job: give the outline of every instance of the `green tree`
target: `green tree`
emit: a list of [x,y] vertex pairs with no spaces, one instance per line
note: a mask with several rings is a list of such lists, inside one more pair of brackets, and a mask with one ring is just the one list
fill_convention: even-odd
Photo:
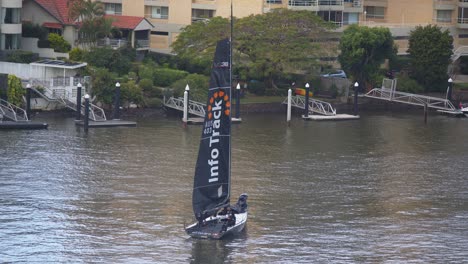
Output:
[[127,74],[132,66],[131,63],[133,57],[128,55],[134,52],[127,52],[124,50],[116,50],[109,48],[93,48],[88,52],[84,53],[83,59],[88,62],[92,66],[102,68],[106,68],[113,72],[117,73],[120,75]]
[[453,48],[453,38],[450,34],[449,29],[442,31],[440,27],[433,25],[429,25],[424,27],[420,26],[410,32],[408,53],[409,53],[411,69],[410,76],[416,80],[420,84],[424,87],[425,91],[445,91],[446,87],[446,83],[448,78],[447,72]]
[[[336,26],[323,20],[313,12],[307,11],[296,11],[285,9],[276,9],[272,11],[261,15],[253,15],[237,20],[235,26],[235,30],[234,47],[237,52],[235,55],[235,62],[242,62],[247,70],[246,75],[251,75],[258,74],[264,81],[267,88],[276,88],[275,79],[290,73],[311,73],[312,69],[316,68],[320,57],[329,55],[337,51],[330,40],[334,35],[329,31]],[[241,73],[241,78],[245,77]]]
[[104,5],[101,1],[83,0],[71,0],[67,2],[69,9],[69,15],[72,20],[76,20],[81,22],[79,30],[79,37],[78,41],[84,46],[95,47],[97,43],[97,40],[111,35],[112,31],[112,19],[104,17],[105,14]]
[[8,75],[8,84],[7,97],[9,102],[15,105],[19,106],[22,104],[23,100],[23,95],[25,94],[25,90],[22,86],[21,81],[22,80],[14,75]]
[[342,51],[338,58],[342,68],[350,77],[367,87],[371,81],[372,77],[377,74],[381,65],[386,59],[390,59],[396,55],[396,50],[391,33],[388,28],[379,27],[373,28],[355,25],[352,25],[345,29],[340,40],[339,49]]
[[182,97],[184,93],[186,85],[188,84],[190,89],[190,100],[193,100],[201,102],[205,102],[207,96],[209,84],[209,77],[203,75],[197,74],[191,74],[182,79],[181,79],[173,83],[172,87],[174,90],[174,97]]
[[[335,28],[332,24],[324,21],[313,12],[305,11],[295,11],[284,9],[276,9],[264,14],[251,16],[239,19],[235,19],[233,35],[233,61],[234,71],[241,75],[240,78],[246,78],[252,76],[256,76],[265,81],[268,87],[276,87],[275,78],[289,73],[308,72],[316,65],[319,57],[326,56],[327,52],[335,52],[332,45],[323,41],[332,37],[329,29]],[[193,63],[211,65],[212,58],[217,41],[230,36],[230,26],[229,19],[216,17],[206,21],[201,21],[185,27],[172,46],[173,50],[183,59],[189,59]],[[328,45],[327,49],[319,48],[324,45]]]
[[115,85],[117,77],[115,73],[110,72],[107,68],[98,68],[88,67],[88,70],[91,74],[92,78],[93,96],[96,96],[99,101],[108,106],[112,104],[115,94]]

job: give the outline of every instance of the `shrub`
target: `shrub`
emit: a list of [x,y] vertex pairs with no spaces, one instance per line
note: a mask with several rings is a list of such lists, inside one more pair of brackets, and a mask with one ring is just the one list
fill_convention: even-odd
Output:
[[20,79],[14,75],[8,75],[8,84],[7,97],[9,102],[15,105],[19,106],[22,104],[23,100],[23,95],[25,95],[25,90],[22,86],[21,81],[21,79]]
[[400,77],[397,81],[397,90],[403,92],[415,93],[419,93],[424,91],[424,89],[421,85],[417,83],[417,81],[408,77]]
[[184,78],[188,76],[188,72],[173,69],[165,68],[159,68],[154,70],[153,81],[154,81],[154,85],[165,87],[169,86],[176,81]]
[[248,89],[250,93],[258,95],[265,95],[266,87],[265,89],[265,84],[262,82],[254,81],[250,81],[248,85]]
[[75,47],[77,48],[73,48],[69,53],[69,56],[70,60],[75,61],[82,61],[84,56],[84,51],[82,49]]
[[115,72],[121,75],[128,73],[131,67],[131,56],[123,55],[124,50],[114,50],[110,48],[95,48],[89,52],[85,53],[84,60],[88,62],[89,65],[101,68],[106,68],[113,72]]
[[33,53],[28,51],[23,51],[17,50],[12,53],[8,54],[7,59],[5,59],[9,62],[24,63],[30,63],[38,60],[39,57],[38,54]]
[[140,88],[144,91],[148,91],[149,90],[153,87],[153,83],[152,79],[150,79],[144,78],[146,79],[141,79],[139,83]]
[[136,85],[135,81],[130,81],[122,84],[121,89],[122,99],[128,103],[134,103],[140,106],[143,102],[143,94],[141,88],[137,85]]
[[48,39],[50,43],[50,47],[54,49],[55,52],[60,52],[64,53],[65,52],[69,52],[71,48],[71,45],[61,36],[55,33],[51,33],[48,35]]
[[185,78],[177,81],[172,84],[173,91],[174,93],[174,97],[182,97],[184,93],[186,85],[188,84],[190,89],[190,100],[193,100],[201,102],[205,102],[207,96],[209,84],[209,78],[206,76],[198,74],[190,74]]
[[159,98],[153,97],[151,98],[147,98],[145,101],[145,105],[150,108],[161,108],[163,105],[163,101]]

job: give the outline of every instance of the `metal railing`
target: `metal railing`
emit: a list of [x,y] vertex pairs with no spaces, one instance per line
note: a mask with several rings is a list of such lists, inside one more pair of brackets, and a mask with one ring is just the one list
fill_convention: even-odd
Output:
[[413,94],[404,92],[400,92],[396,91],[396,79],[384,79],[383,83],[381,88],[375,88],[368,92],[365,96],[366,97],[383,100],[402,103],[421,106],[426,106],[430,108],[446,111],[452,112],[456,112],[458,111],[449,100],[443,98],[433,97],[422,95]]
[[[50,102],[57,102],[74,111],[77,109],[77,105],[75,101],[70,99],[71,97],[68,91],[64,89],[54,89],[52,90],[46,87],[40,87],[45,91],[43,92],[33,86],[30,88],[37,93],[41,97]],[[102,121],[106,121],[107,119],[104,110],[96,105],[90,103],[90,108],[89,119],[97,122]],[[83,97],[81,101],[82,103],[81,113],[84,117],[85,112],[84,111],[84,101]]]
[[5,119],[5,117],[13,121],[18,122],[25,121],[29,121],[27,114],[25,110],[5,100],[1,99],[0,100],[0,113]]
[[[189,100],[188,113],[198,116],[202,117],[206,117],[205,116],[206,110],[205,112],[206,105],[195,101]],[[182,111],[184,111],[184,99],[179,97],[180,98],[177,98],[171,97],[166,100],[165,96],[164,98],[164,105],[167,107]]]
[[[331,116],[336,115],[336,111],[332,106],[330,103],[314,99],[309,98],[309,114],[317,113],[322,115]],[[291,105],[296,108],[305,109],[305,97],[303,96],[295,95],[297,96],[292,96],[291,101]],[[287,104],[287,97],[283,102],[283,104]]]

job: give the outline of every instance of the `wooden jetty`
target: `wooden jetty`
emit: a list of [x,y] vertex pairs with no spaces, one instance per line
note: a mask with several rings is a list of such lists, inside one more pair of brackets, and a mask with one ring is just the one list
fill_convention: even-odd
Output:
[[[118,120],[114,120],[98,121],[98,122],[89,120],[91,121],[88,122],[88,127],[91,128],[96,128],[113,127],[117,127],[121,126],[126,127],[136,127],[137,123],[132,121]],[[84,121],[82,120],[75,120],[75,124],[78,126],[84,126]]]

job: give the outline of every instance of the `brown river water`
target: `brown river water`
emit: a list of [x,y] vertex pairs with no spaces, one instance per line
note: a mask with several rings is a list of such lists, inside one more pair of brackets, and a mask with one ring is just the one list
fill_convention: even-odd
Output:
[[453,118],[432,114],[425,125],[422,111],[411,113],[363,112],[360,120],[333,122],[306,122],[296,116],[288,127],[283,114],[251,114],[243,116],[243,123],[232,125],[232,194],[234,201],[243,191],[249,194],[249,220],[243,234],[220,241],[190,239],[184,232],[184,226],[193,220],[191,201],[193,176],[202,126],[183,127],[179,118],[160,116],[129,119],[138,122],[135,128],[91,128],[87,134],[75,126],[73,117],[38,114],[33,121],[48,122],[48,130],[0,130],[0,263],[462,263],[468,260],[468,118]]

